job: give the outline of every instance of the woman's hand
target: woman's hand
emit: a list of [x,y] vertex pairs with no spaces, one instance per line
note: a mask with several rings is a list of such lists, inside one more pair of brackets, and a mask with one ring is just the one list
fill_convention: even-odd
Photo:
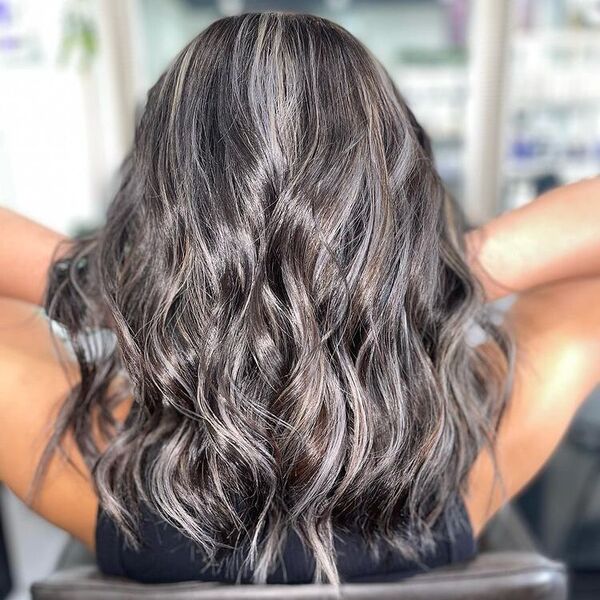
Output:
[[600,176],[551,190],[525,206],[505,213],[466,235],[469,264],[483,286],[488,300],[495,300],[512,293],[518,293],[543,285],[573,278],[600,276]]
[[8,209],[0,207],[0,296],[13,298],[41,305],[46,284],[48,269],[54,258],[58,258],[68,248],[68,238]]

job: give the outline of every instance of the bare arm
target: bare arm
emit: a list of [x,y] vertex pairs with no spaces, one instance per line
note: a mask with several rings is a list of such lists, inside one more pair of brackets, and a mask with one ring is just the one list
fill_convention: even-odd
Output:
[[0,296],[22,300],[36,304],[41,304],[46,282],[47,271],[56,250],[58,254],[68,246],[60,243],[69,239],[64,236],[8,209],[0,207]]
[[[36,494],[32,495],[32,485],[43,450],[48,442],[60,408],[73,385],[79,381],[80,370],[67,345],[51,335],[48,320],[39,307],[29,303],[0,297],[0,481],[40,515],[77,538],[93,550],[98,501],[92,477],[70,431],[65,436],[58,451],[50,459],[47,472]],[[129,412],[132,400],[127,396],[114,410],[115,419],[122,422]],[[102,449],[108,441],[93,424],[93,433],[97,444]],[[117,376],[113,381],[116,389],[121,390],[121,381]]]
[[[66,372],[56,352],[62,347],[54,344],[47,321],[38,306],[0,297],[0,481],[44,518],[67,531],[93,548],[93,527],[97,506],[97,501],[91,477],[71,435],[67,435],[63,443],[64,455],[57,453],[50,462],[47,475],[39,492],[31,503],[29,497],[37,466],[50,435],[59,409],[71,386],[78,379],[78,365],[71,361]],[[61,352],[62,357],[68,357],[68,352]]]
[[469,489],[465,499],[475,533],[480,533],[488,521],[503,504],[515,495],[536,475],[558,446],[578,409],[600,380],[600,200],[600,178],[593,178],[552,190],[522,208],[505,213],[466,235],[471,267],[482,284],[489,300],[495,300],[511,293],[519,294],[505,320],[513,334],[517,347],[514,382],[509,406],[498,431],[496,447],[497,464],[504,488],[496,481],[493,461],[486,450],[481,453],[472,467],[469,478]]
[[515,292],[522,292],[532,288],[573,278],[600,276],[600,176],[551,190],[525,206],[505,213],[467,234],[466,239],[471,268],[483,285],[489,301]]
[[540,470],[558,446],[578,409],[600,380],[600,277],[566,281],[541,287],[519,295],[506,317],[507,324],[514,333],[517,347],[514,382],[509,405],[498,431],[496,449],[499,471],[505,486],[504,492],[495,480],[493,463],[486,450],[481,453],[472,467],[469,479],[469,489],[465,500],[476,535],[480,532],[487,522],[502,505],[520,491]]

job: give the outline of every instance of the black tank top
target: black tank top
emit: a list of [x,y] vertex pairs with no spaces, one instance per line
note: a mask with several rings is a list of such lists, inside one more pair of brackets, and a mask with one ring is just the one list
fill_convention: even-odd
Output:
[[[146,583],[163,583],[185,581],[216,581],[235,584],[237,574],[224,567],[207,567],[190,539],[184,536],[175,528],[147,509],[143,509],[140,527],[142,546],[137,552],[127,542],[115,524],[100,507],[98,514],[96,533],[96,550],[99,569],[106,575],[119,576]],[[336,535],[337,564],[342,582],[381,582],[401,579],[429,569],[472,559],[478,551],[470,522],[463,502],[459,499],[449,507],[433,528],[435,543],[433,549],[425,554],[418,563],[407,560],[391,549],[382,550],[377,561],[367,549],[366,543],[355,534]],[[310,557],[297,534],[293,531],[288,535],[282,562],[267,578],[267,582],[291,584],[312,583],[314,572],[314,559]],[[250,574],[244,573],[240,579],[241,583],[251,583]]]

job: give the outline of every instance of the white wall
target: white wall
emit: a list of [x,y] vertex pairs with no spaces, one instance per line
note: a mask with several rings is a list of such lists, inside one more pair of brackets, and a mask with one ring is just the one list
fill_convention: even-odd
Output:
[[[100,38],[97,58],[89,69],[84,69],[75,61],[65,63],[58,60],[65,7],[69,4],[64,0],[5,0],[15,19],[10,30],[0,28],[0,37],[9,35],[32,41],[40,49],[30,57],[0,52],[0,204],[13,208],[62,232],[71,233],[79,227],[93,225],[102,217],[108,187],[125,149],[123,142],[116,139],[122,133],[116,126],[115,84],[111,80],[113,73],[106,57],[111,44]],[[89,4],[93,11],[104,5],[104,0],[92,0]]]

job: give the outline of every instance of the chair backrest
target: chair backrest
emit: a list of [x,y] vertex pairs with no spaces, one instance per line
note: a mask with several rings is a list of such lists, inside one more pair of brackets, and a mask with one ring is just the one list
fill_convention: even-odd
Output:
[[32,600],[267,600],[327,600],[337,598],[355,600],[567,600],[567,574],[563,564],[531,552],[491,552],[481,554],[471,562],[438,569],[397,581],[343,584],[336,590],[334,586],[317,584],[301,585],[229,585],[217,583],[197,582],[151,585],[101,576],[94,567],[78,567],[58,571],[45,580],[35,583],[32,587]]

